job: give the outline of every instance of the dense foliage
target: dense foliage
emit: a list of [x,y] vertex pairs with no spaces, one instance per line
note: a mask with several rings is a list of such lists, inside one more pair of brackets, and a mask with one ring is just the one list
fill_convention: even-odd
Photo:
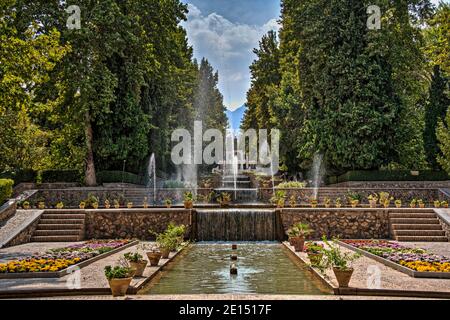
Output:
[[[310,169],[315,155],[321,154],[329,172],[339,174],[349,170],[400,169],[417,169],[436,168],[436,142],[435,127],[449,106],[442,91],[443,82],[435,75],[430,89],[432,68],[441,64],[444,71],[448,62],[448,12],[448,5],[442,4],[436,9],[429,1],[386,1],[339,1],[309,0],[300,2],[293,0],[283,0],[282,5],[281,29],[278,41],[272,33],[264,36],[256,52],[257,58],[251,67],[252,85],[248,93],[248,106],[243,125],[245,129],[252,127],[256,128],[277,127],[282,130],[281,157],[284,166],[292,173],[302,169]],[[371,30],[366,26],[369,16],[366,12],[369,5],[378,5],[382,10],[381,29]]]
[[13,187],[14,181],[9,179],[0,179],[0,206],[8,199],[10,198],[13,192]]
[[[216,87],[218,76],[204,59],[199,67],[192,57],[192,48],[188,46],[186,33],[179,23],[186,19],[187,6],[178,0],[151,0],[147,1],[117,0],[94,1],[81,0],[76,3],[81,9],[81,29],[68,29],[66,23],[71,14],[66,12],[67,5],[62,1],[26,0],[9,0],[1,4],[0,90],[1,112],[0,129],[1,141],[0,170],[36,169],[77,169],[85,172],[86,184],[96,185],[96,171],[126,169],[137,174],[144,174],[150,154],[155,153],[159,169],[170,172],[171,131],[177,127],[191,128],[196,112],[194,102],[203,103],[202,108],[225,128],[226,124],[223,102]],[[205,94],[215,96],[199,101],[195,98],[198,87],[209,91]],[[210,83],[201,84],[209,76]]]

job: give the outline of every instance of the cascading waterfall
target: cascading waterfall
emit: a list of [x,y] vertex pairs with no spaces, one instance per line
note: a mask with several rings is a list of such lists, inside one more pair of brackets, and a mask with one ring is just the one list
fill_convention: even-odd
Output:
[[225,210],[197,210],[197,229],[196,240],[201,241],[274,241],[278,240],[279,231],[281,227],[277,221],[275,211],[258,209],[229,209]]

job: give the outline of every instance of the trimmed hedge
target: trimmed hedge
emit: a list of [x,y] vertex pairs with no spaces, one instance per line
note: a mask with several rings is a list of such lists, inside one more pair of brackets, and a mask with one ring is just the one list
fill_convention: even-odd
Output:
[[0,173],[0,179],[10,179],[14,181],[15,185],[26,182],[36,182],[37,172],[33,170],[24,169],[24,170],[9,171]]
[[327,181],[329,185],[330,184],[355,181],[445,181],[450,180],[450,176],[446,172],[440,171],[419,171],[419,175],[417,176],[411,174],[411,171],[350,171],[340,176],[330,176]]
[[97,182],[98,184],[109,183],[123,183],[121,182],[132,184],[142,185],[144,184],[143,177],[137,175],[132,173],[119,171],[102,171],[97,173],[96,178],[97,176]]
[[10,179],[0,179],[0,205],[1,205],[12,196],[13,190],[14,181]]
[[46,183],[67,182],[79,182],[82,180],[82,176],[78,170],[46,170],[40,172],[41,179],[42,183]]

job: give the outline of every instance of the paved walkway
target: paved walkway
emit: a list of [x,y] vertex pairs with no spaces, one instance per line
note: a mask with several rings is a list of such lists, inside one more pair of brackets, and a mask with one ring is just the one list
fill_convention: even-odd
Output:
[[[109,285],[104,275],[104,267],[108,265],[116,265],[119,258],[128,252],[133,252],[137,250],[146,258],[145,252],[138,250],[137,244],[112,255],[95,262],[81,269],[79,273],[79,286],[76,288],[87,289],[109,288]],[[61,278],[39,279],[0,279],[0,291],[9,290],[9,291],[18,290],[49,289],[64,289],[73,288],[73,285],[78,283],[72,274]],[[53,248],[59,248],[67,245],[70,243],[30,243],[10,248],[0,249],[0,262],[4,262],[18,256],[23,257],[35,253],[43,253],[47,250]],[[148,277],[159,270],[157,267],[153,267],[147,266],[144,276]],[[144,278],[137,278],[133,280],[132,286],[144,280]],[[167,263],[168,260],[161,260],[160,265]],[[142,242],[145,244],[151,244],[147,242]]]
[[[367,257],[363,256],[353,263],[354,273],[351,279],[349,286],[353,288],[370,289],[383,289],[409,291],[450,292],[450,279],[414,278]],[[414,246],[429,250],[438,254],[450,256],[450,243],[401,243],[408,246]],[[326,274],[333,287],[338,287],[337,281],[332,270],[327,270]],[[306,253],[295,253],[304,260],[309,261]],[[341,247],[344,252],[352,252],[351,250]],[[379,287],[377,281],[379,275]],[[293,251],[292,247],[289,248]]]

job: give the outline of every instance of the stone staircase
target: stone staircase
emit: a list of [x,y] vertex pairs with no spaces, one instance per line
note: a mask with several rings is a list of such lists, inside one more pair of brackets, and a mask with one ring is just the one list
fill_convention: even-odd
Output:
[[389,212],[389,215],[392,233],[396,241],[432,242],[447,242],[448,238],[439,221],[436,214],[432,209],[428,210],[416,210],[412,209],[405,212]]
[[31,239],[32,242],[75,242],[82,241],[84,237],[85,215],[83,211],[75,210],[56,210],[54,211],[48,211],[43,214]]

